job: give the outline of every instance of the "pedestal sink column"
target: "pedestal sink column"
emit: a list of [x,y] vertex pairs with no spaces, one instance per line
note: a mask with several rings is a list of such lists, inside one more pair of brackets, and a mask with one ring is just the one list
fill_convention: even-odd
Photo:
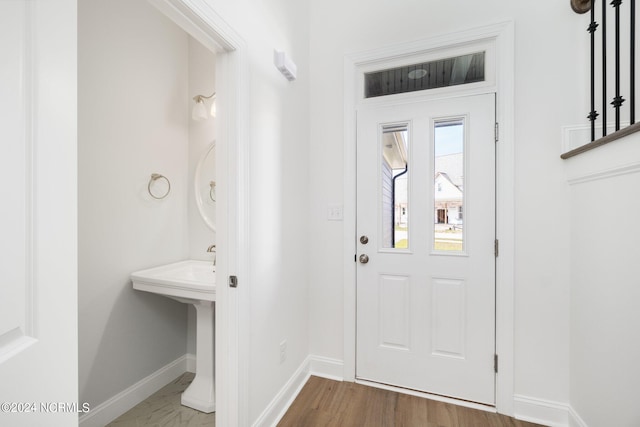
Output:
[[196,310],[196,374],[194,380],[190,385],[183,393],[181,399],[181,404],[202,412],[209,413],[215,411],[215,372],[214,367],[215,363],[214,344],[214,323],[215,303],[212,301],[199,301],[193,304]]

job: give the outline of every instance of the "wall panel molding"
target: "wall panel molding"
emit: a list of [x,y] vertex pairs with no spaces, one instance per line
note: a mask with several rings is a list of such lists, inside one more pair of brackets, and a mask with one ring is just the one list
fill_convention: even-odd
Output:
[[3,183],[3,220],[0,229],[4,241],[0,245],[0,256],[3,274],[0,290],[0,363],[14,357],[37,341],[35,302],[36,297],[34,244],[35,238],[35,202],[36,196],[34,168],[36,154],[35,133],[33,129],[34,99],[34,44],[35,36],[33,26],[34,15],[32,2],[12,1],[2,3],[4,19],[0,16],[0,25],[3,29],[0,47],[4,57],[0,77],[6,83],[0,96],[0,113],[4,135],[7,139],[3,147],[3,155],[0,161],[0,179]]
[[[640,134],[636,133],[618,141],[614,144],[605,145],[564,161],[567,181],[571,185],[575,185],[640,172],[640,138]],[[563,132],[563,146],[570,147],[577,138],[576,134],[584,133],[583,127],[564,127]]]

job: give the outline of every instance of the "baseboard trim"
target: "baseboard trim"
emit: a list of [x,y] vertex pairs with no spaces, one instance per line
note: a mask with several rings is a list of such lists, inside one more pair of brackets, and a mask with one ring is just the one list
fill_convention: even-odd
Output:
[[286,383],[272,400],[253,424],[252,427],[276,426],[291,405],[310,376],[310,355],[301,364]]
[[342,360],[334,359],[321,356],[315,356],[309,356],[310,368],[310,374],[313,375],[325,378],[339,381],[343,381],[344,377],[344,364]]
[[514,395],[514,411],[516,419],[552,427],[569,427],[570,406],[567,404],[520,395]]
[[588,427],[586,423],[575,410],[572,406],[569,406],[569,426],[572,427]]
[[341,360],[319,356],[309,355],[302,363],[258,418],[252,425],[253,427],[276,426],[285,414],[311,375],[317,376],[339,381],[343,381],[343,373],[344,365]]
[[188,353],[185,355],[186,359],[186,371],[191,373],[195,373],[196,371],[196,355]]
[[[342,360],[319,356],[309,355],[301,364],[258,418],[251,426],[256,427],[272,427],[277,425],[291,405],[308,379],[312,375],[339,381],[343,381],[343,374],[344,364]],[[570,405],[562,403],[520,395],[514,395],[515,418],[521,420],[535,423],[551,427],[588,427],[587,425]],[[495,412],[495,408],[477,404],[478,408],[490,412]],[[364,381],[356,382],[379,387],[381,385]],[[422,393],[417,395],[433,399],[433,396],[426,396]],[[456,400],[451,400],[455,404],[462,404]]]
[[[91,411],[81,416],[78,421],[80,427],[102,427],[126,412],[175,379],[186,371],[193,372],[195,369],[195,355],[186,354],[168,364],[102,403],[91,409]],[[190,365],[193,369],[193,371],[189,369]]]

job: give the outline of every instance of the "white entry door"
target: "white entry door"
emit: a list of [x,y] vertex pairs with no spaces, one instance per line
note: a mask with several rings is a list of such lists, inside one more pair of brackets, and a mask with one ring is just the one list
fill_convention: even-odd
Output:
[[492,405],[495,404],[495,137],[495,94],[486,94],[431,101],[410,102],[398,105],[359,108],[357,112],[357,345],[356,378]]
[[1,204],[0,215],[0,426],[72,426],[78,424],[78,413],[89,411],[89,407],[78,401],[77,329],[77,189],[76,48],[76,0],[1,0],[0,6],[0,137],[2,152],[0,159]]

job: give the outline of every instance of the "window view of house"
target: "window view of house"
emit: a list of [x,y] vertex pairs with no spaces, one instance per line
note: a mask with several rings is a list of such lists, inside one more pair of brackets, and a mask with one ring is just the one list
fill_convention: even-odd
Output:
[[462,119],[436,122],[434,132],[434,250],[443,251],[462,251],[464,242],[463,236],[464,222],[463,217],[464,195],[463,191],[464,183],[464,123]]
[[383,228],[382,239],[382,248],[408,249],[408,229],[409,225],[408,192],[408,123],[383,127],[381,142],[382,148],[382,221]]
[[[435,122],[434,131],[434,245],[433,249],[439,251],[462,251],[464,247],[464,199],[463,195],[464,179],[464,119]],[[409,178],[408,167],[408,124],[397,125],[383,126],[381,141],[382,145],[382,197],[381,201],[382,223],[382,248],[405,249],[409,247],[409,208],[408,185]]]

